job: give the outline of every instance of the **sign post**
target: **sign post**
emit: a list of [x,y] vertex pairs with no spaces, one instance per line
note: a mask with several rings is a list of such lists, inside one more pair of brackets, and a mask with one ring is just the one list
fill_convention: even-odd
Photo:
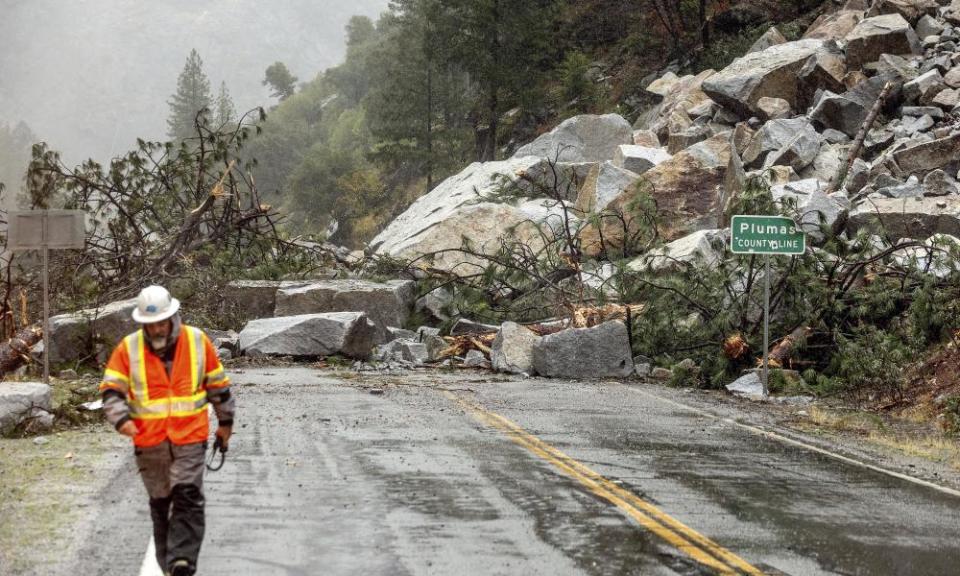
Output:
[[764,256],[764,317],[762,382],[764,396],[769,394],[769,310],[770,288],[770,255],[793,255],[804,254],[806,247],[805,235],[791,218],[775,216],[733,215],[731,226],[731,251],[736,254],[756,254]]
[[34,210],[28,211],[11,212],[7,237],[7,249],[11,251],[26,250],[40,250],[42,254],[43,314],[44,367],[43,372],[44,383],[49,384],[49,249],[81,249],[85,247],[86,220],[84,212],[79,210]]

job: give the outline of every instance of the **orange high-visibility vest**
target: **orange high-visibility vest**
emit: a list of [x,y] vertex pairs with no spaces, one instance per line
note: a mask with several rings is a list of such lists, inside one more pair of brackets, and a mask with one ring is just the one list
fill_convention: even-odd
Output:
[[125,337],[113,352],[107,364],[100,388],[101,393],[112,388],[125,395],[130,409],[130,415],[138,431],[133,443],[139,447],[154,446],[168,439],[178,445],[206,441],[209,433],[209,425],[207,391],[229,386],[229,381],[222,365],[209,339],[203,331],[182,324],[169,376],[161,358],[157,356],[147,344],[145,335],[142,329]]

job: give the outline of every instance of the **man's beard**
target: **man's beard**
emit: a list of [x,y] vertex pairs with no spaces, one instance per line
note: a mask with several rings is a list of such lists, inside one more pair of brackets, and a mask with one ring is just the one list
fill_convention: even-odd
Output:
[[168,341],[168,336],[162,337],[157,337],[149,339],[151,347],[154,351],[161,351],[165,349],[167,345]]

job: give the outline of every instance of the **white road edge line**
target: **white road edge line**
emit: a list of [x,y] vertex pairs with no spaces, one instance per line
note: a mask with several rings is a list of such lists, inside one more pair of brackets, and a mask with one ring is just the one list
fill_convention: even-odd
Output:
[[735,420],[717,415],[711,412],[693,407],[628,385],[628,389],[646,396],[700,415],[738,427],[754,434],[762,436],[790,445],[827,456],[839,461],[876,472],[921,486],[932,489],[951,496],[960,498],[960,491],[925,480],[880,467],[809,444],[782,435],[759,427],[742,423]]
[[152,536],[148,542],[146,553],[140,569],[139,576],[163,576],[163,573],[156,560],[156,555],[154,542]]

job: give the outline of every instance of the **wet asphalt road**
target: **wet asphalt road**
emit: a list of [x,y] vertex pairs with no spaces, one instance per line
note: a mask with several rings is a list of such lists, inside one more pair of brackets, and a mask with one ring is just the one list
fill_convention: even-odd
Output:
[[[768,439],[653,398],[647,393],[673,393],[648,386],[495,378],[482,374],[417,373],[403,376],[338,378],[332,373],[300,368],[265,368],[232,374],[239,399],[238,425],[225,469],[206,476],[208,526],[199,575],[550,575],[579,574],[694,575],[722,573],[683,552],[561,468],[531,442],[541,441],[612,482],[610,486],[632,493],[764,574],[960,575],[960,499]],[[139,575],[151,531],[145,496],[133,465],[131,448],[127,463],[104,489],[101,509],[73,574]],[[528,442],[490,424],[477,414],[502,415],[535,438]],[[386,390],[381,396],[369,393],[370,385]]]

